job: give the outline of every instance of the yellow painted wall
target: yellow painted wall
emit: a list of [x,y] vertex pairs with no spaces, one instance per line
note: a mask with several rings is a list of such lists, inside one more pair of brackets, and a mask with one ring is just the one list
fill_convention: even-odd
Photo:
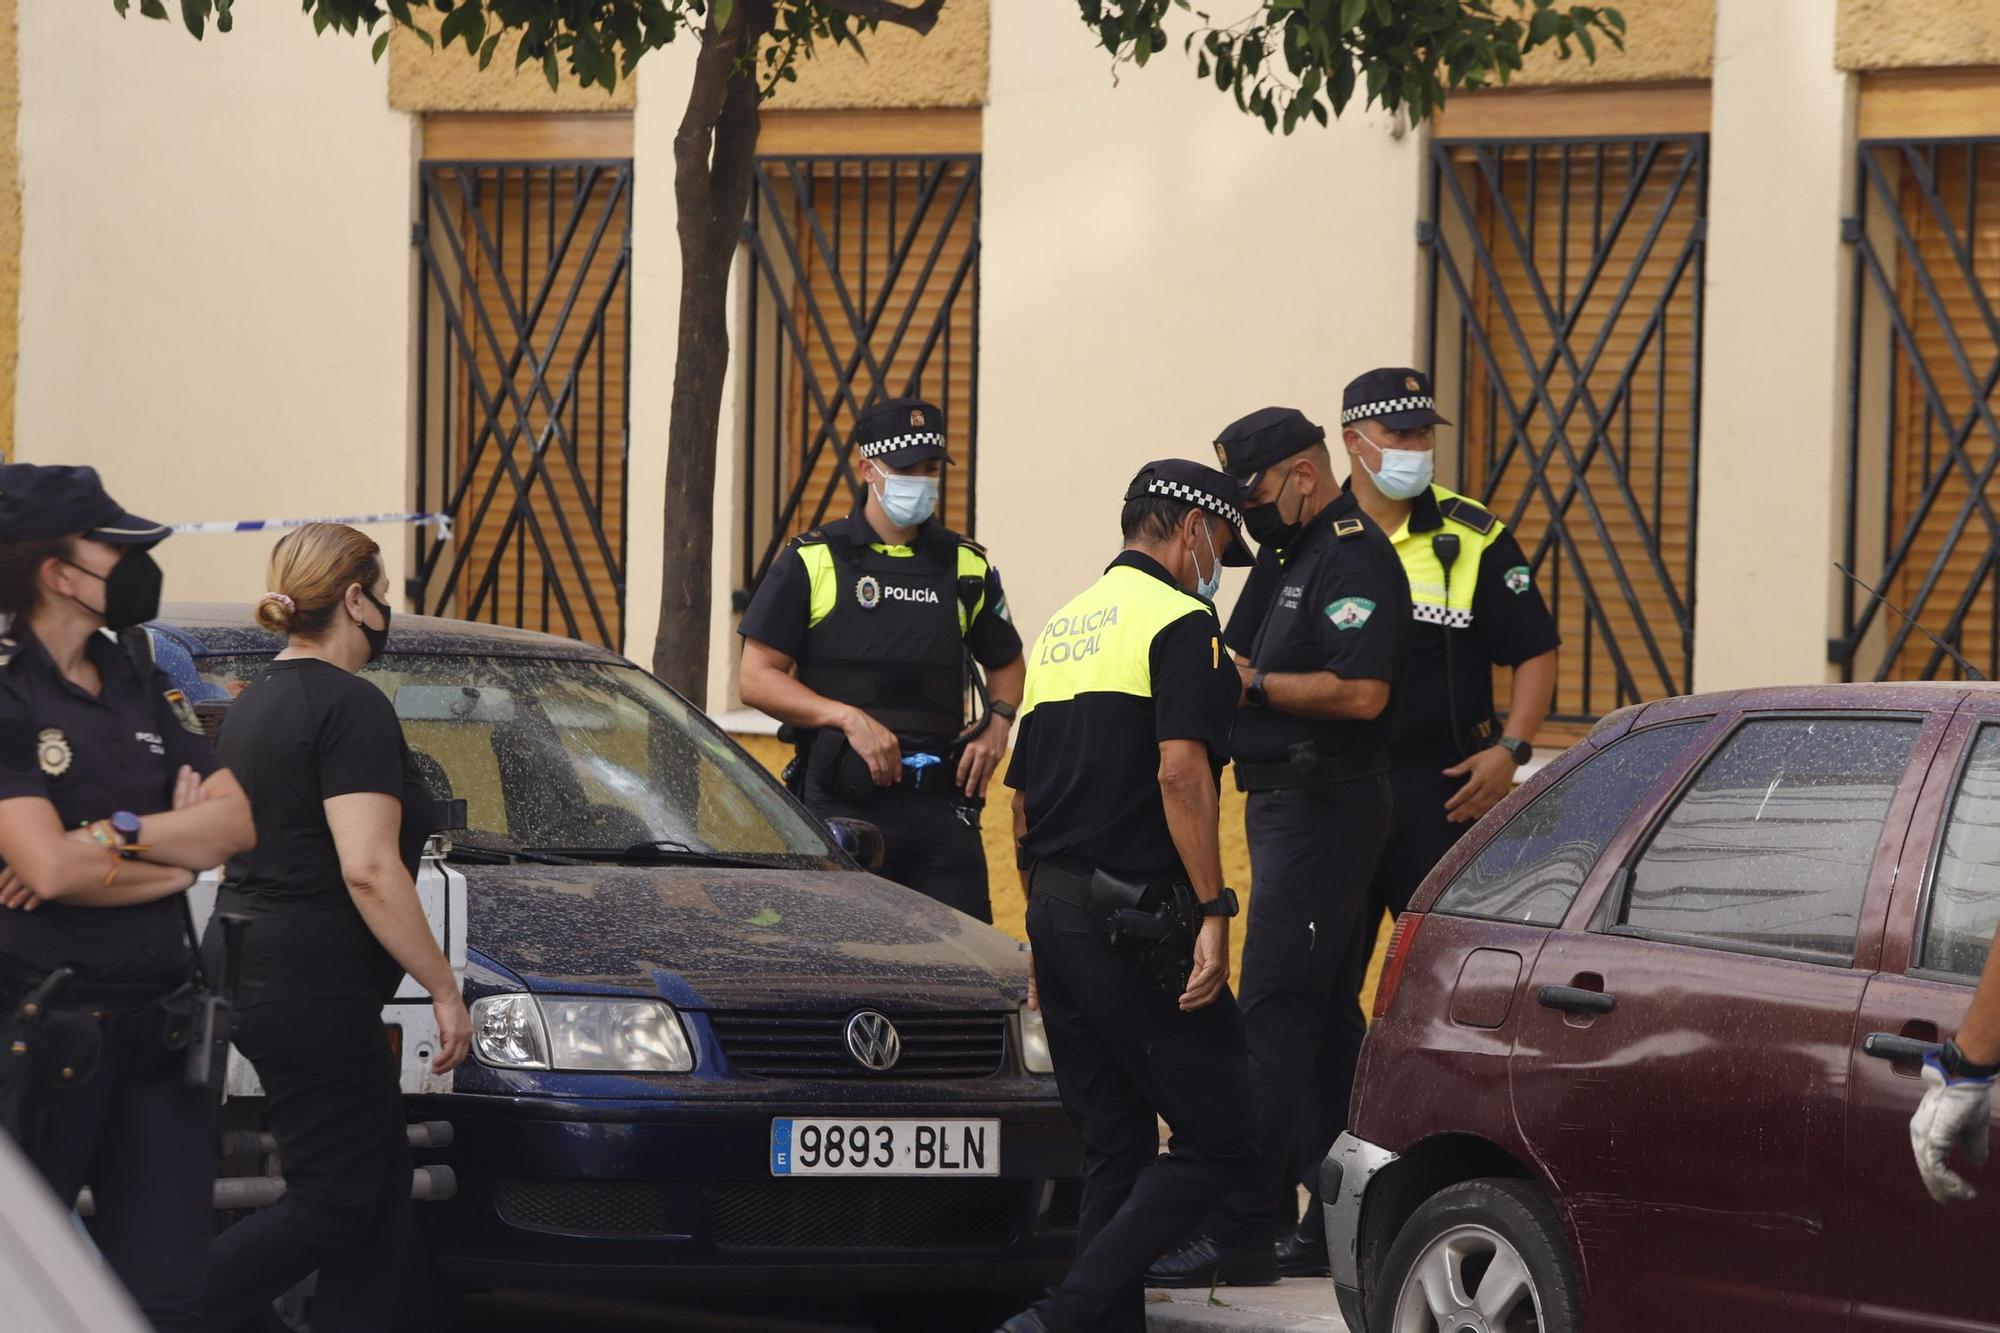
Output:
[[16,367],[19,345],[19,310],[21,219],[18,136],[20,89],[16,0],[0,0],[0,459],[12,458]]
[[[179,24],[117,17],[110,4],[19,0],[22,218],[19,381],[13,417],[18,456],[28,462],[96,463],[114,495],[140,513],[168,522],[403,510],[409,498],[412,121],[387,107],[386,70],[370,62],[368,43],[331,35],[317,39],[296,5],[238,5],[234,32],[196,43]],[[270,536],[178,536],[160,548],[169,597],[252,598],[262,591]],[[375,529],[394,569],[405,563],[405,529]]]
[[1627,22],[1626,48],[1622,52],[1599,42],[1597,62],[1586,62],[1578,50],[1565,61],[1553,46],[1531,52],[1509,87],[1700,80],[1710,76],[1714,44],[1716,0],[1621,0],[1612,6],[1619,9]]
[[[539,61],[515,68],[518,43],[510,36],[502,39],[488,68],[483,71],[461,41],[447,50],[427,46],[414,34],[399,25],[394,31],[384,60],[389,69],[389,99],[392,107],[410,112],[445,111],[564,112],[631,111],[636,99],[635,80],[622,80],[609,94],[601,87],[580,88],[565,68],[559,89],[551,91]],[[443,16],[428,21],[433,32]],[[661,58],[656,52],[648,64]]]
[[2000,65],[2000,7],[1991,0],[1839,0],[1834,58],[1840,69],[1865,70],[1985,65]]
[[[863,54],[846,47],[824,49],[800,67],[797,82],[782,85],[770,104],[777,109],[891,109],[980,106],[988,96],[989,0],[949,0],[930,34],[921,36],[907,29],[885,25],[863,38]],[[1067,9],[1070,42],[1088,44],[1089,36],[1068,0],[1048,8]]]

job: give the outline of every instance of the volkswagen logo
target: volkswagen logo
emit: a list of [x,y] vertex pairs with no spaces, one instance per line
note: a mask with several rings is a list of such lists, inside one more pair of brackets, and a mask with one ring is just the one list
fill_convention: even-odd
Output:
[[865,1010],[856,1013],[848,1020],[845,1031],[846,1044],[852,1056],[862,1067],[875,1072],[885,1072],[893,1068],[900,1058],[900,1037],[890,1020],[878,1012]]

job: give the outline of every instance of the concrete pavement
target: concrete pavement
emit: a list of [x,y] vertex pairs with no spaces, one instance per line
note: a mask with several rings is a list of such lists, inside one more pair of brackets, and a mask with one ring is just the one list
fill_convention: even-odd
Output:
[[1288,1279],[1267,1287],[1219,1287],[1212,1295],[1206,1290],[1153,1290],[1148,1292],[1147,1321],[1149,1333],[1209,1333],[1213,1330],[1227,1330],[1231,1333],[1348,1333],[1348,1327],[1340,1317],[1331,1282],[1327,1278]]

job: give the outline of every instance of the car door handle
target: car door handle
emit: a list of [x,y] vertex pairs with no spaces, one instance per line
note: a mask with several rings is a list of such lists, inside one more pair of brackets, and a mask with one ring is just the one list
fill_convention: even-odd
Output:
[[1612,1012],[1616,1005],[1615,997],[1607,993],[1570,986],[1546,985],[1538,990],[1538,1002],[1545,1007],[1572,1013],[1604,1014]]
[[1941,1049],[1941,1044],[1885,1032],[1870,1032],[1864,1039],[1862,1046],[1863,1053],[1875,1058],[1897,1062],[1907,1061],[1918,1062],[1931,1053]]

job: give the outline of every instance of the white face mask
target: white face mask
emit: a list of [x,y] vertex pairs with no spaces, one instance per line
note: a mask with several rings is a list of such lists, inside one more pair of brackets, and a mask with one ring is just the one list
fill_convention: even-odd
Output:
[[1211,562],[1211,573],[1206,576],[1201,574],[1199,562],[1190,547],[1190,554],[1197,576],[1196,594],[1204,600],[1212,603],[1219,590],[1222,578],[1222,566],[1210,535],[1207,521],[1198,518],[1198,525],[1208,549]]
[[1359,437],[1377,449],[1381,456],[1380,470],[1368,466],[1364,460],[1362,465],[1383,495],[1392,500],[1411,500],[1428,489],[1434,477],[1434,450],[1387,449],[1357,430]]
[[883,474],[876,493],[886,516],[899,527],[916,527],[932,516],[935,511],[939,495],[940,483],[938,478],[930,477]]

